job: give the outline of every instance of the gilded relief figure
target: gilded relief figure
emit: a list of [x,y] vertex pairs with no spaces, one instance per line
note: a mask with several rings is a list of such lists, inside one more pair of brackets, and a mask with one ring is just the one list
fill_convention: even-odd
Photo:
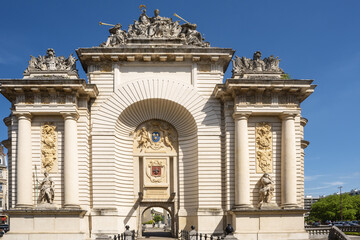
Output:
[[256,126],[256,161],[256,169],[257,173],[266,172],[272,172],[272,138],[271,125],[268,123],[262,122],[264,123],[257,123]]
[[41,150],[42,168],[46,170],[46,172],[56,171],[57,169],[57,141],[56,126],[52,123],[46,123],[42,126],[41,131]]

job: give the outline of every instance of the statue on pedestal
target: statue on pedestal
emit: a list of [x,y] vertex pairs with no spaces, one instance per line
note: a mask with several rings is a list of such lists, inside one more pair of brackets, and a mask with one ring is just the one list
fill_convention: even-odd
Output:
[[269,174],[268,173],[264,173],[260,180],[260,184],[261,184],[259,192],[259,202],[258,206],[260,209],[264,205],[270,206],[271,205],[270,202],[273,197],[274,187],[274,183]]
[[40,184],[39,186],[40,192],[39,199],[38,197],[38,202],[41,203],[53,204],[54,199],[54,195],[55,185],[48,173],[46,170],[44,173],[44,178]]

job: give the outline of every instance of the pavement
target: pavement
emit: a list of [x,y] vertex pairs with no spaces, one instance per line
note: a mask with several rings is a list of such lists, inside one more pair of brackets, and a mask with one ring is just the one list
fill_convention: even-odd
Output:
[[143,239],[160,240],[173,240],[177,238],[172,238],[172,236],[169,230],[165,231],[161,228],[147,228],[143,233]]
[[360,236],[346,235],[349,237],[351,238],[349,239],[356,240],[360,240]]

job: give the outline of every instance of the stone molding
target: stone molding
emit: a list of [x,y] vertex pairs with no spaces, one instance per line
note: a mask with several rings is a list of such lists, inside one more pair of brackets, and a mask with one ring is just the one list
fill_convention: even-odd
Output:
[[299,107],[300,103],[313,93],[316,86],[312,84],[313,80],[280,80],[282,79],[265,80],[249,79],[245,81],[240,81],[237,79],[227,79],[224,84],[217,84],[214,89],[213,93],[216,98],[220,98],[224,102],[228,96],[232,97],[244,95],[245,97],[245,102],[241,102],[242,106],[263,106],[274,107],[283,106],[287,108],[292,107]]
[[279,214],[284,215],[303,214],[307,212],[309,211],[302,208],[281,209],[260,209],[256,208],[246,209],[240,209],[234,208],[230,210],[229,209],[229,213],[235,215],[270,215]]
[[228,48],[188,48],[180,47],[169,49],[168,47],[158,46],[150,46],[147,45],[143,46],[128,46],[120,48],[80,48],[76,50],[76,52],[85,72],[88,73],[88,67],[92,65],[100,65],[105,61],[109,63],[114,62],[135,63],[150,64],[155,62],[158,63],[164,63],[166,62],[171,63],[175,62],[180,65],[180,61],[185,64],[199,63],[208,64],[216,64],[222,66],[223,73],[225,72],[232,57],[235,51]]
[[73,120],[77,121],[79,117],[80,116],[78,112],[61,112],[59,113],[63,116],[64,120]]
[[233,113],[233,118],[236,120],[248,120],[248,119],[252,113],[251,111],[241,112],[237,111]]
[[309,141],[305,140],[301,140],[301,147],[302,149],[306,149],[310,143]]
[[301,116],[300,121],[301,126],[305,127],[308,122],[308,119],[304,117],[302,117]]
[[17,119],[25,119],[31,121],[32,117],[33,117],[31,113],[29,112],[24,112],[14,111],[11,113],[19,118]]
[[288,111],[284,111],[283,113],[279,115],[280,119],[285,120],[294,120],[295,118],[299,113],[297,112]]
[[80,209],[61,208],[57,209],[41,209],[18,208],[14,209],[4,210],[4,213],[6,213],[10,216],[18,216],[25,215],[29,216],[29,215],[33,216],[44,215],[49,215],[66,216],[73,215],[77,216],[84,217],[87,212],[86,210]]

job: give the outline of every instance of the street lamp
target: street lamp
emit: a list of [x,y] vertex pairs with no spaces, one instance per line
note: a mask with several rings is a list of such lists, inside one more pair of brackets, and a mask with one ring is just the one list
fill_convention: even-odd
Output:
[[340,202],[341,216],[341,221],[343,221],[343,216],[342,201],[342,191],[341,193],[342,186],[338,187],[340,190]]

